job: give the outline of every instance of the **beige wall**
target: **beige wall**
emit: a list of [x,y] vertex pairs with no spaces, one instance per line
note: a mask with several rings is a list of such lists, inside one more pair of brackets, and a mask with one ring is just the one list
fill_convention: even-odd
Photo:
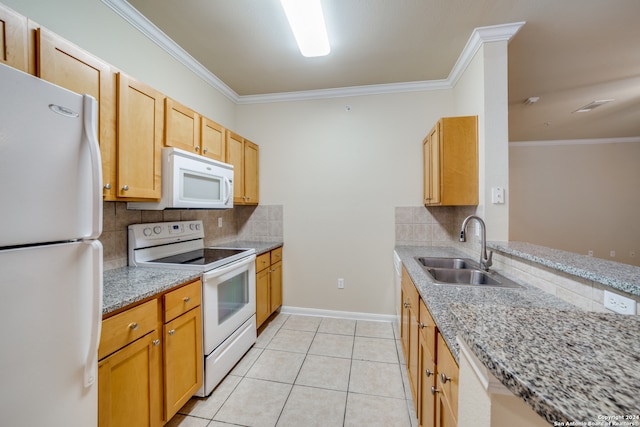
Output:
[[[511,188],[510,225],[510,240],[524,241],[587,255],[590,249],[596,257],[640,266],[640,222],[637,217],[640,210],[640,192],[637,187],[640,182],[640,144],[636,142],[624,143],[572,144],[568,143],[564,145],[553,145],[542,143],[524,144],[512,143],[510,147],[510,182]],[[615,258],[610,257],[610,251],[615,251]],[[635,253],[635,257],[630,256],[631,251]]]

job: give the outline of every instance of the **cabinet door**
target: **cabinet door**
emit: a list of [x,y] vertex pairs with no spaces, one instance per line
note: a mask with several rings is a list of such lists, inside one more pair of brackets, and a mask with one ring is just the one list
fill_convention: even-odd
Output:
[[28,29],[27,18],[17,13],[0,3],[0,62],[25,72],[29,72],[28,61]]
[[270,316],[270,308],[269,269],[263,269],[256,274],[256,323],[258,327]]
[[100,60],[44,28],[37,29],[38,47],[38,74],[40,78],[80,94],[89,94],[97,100],[98,106],[98,138],[100,145],[103,170],[103,196],[105,200],[115,200],[116,195],[115,182],[116,172],[115,168],[116,154],[116,103],[115,74],[111,69],[110,65]]
[[409,342],[409,359],[406,361],[411,388],[413,396],[414,402],[418,402],[418,400],[419,354],[418,337],[419,339],[418,326],[417,307],[410,303],[409,312],[409,328],[408,332],[409,334],[408,338]]
[[420,362],[419,399],[416,405],[418,409],[418,418],[420,427],[434,427],[436,419],[436,395],[434,391],[432,394],[432,387],[436,388],[436,371],[435,364],[430,353],[426,348],[427,343],[421,336],[419,341],[420,349]]
[[173,147],[198,154],[200,154],[200,117],[196,112],[181,104],[169,98],[165,98],[165,137],[164,144],[169,147]]
[[277,262],[271,266],[269,279],[270,283],[270,313],[272,313],[278,309],[282,304],[282,262]]
[[117,171],[118,183],[117,194],[119,198],[128,199],[159,200],[161,196],[161,152],[163,137],[164,95],[150,87],[131,78],[122,73],[118,73],[118,153]]
[[445,399],[450,409],[450,411],[457,419],[458,407],[458,396],[459,374],[459,369],[442,336],[438,333],[437,352],[437,371],[438,375],[437,382],[441,397]]
[[227,131],[226,136],[226,162],[234,166],[234,204],[244,204],[244,146],[242,137],[230,131]]
[[193,395],[202,385],[203,379],[202,320],[200,305],[164,325],[164,373],[165,385],[165,420],[169,420]]
[[201,117],[201,139],[202,155],[212,159],[224,162],[226,150],[225,149],[226,144],[225,141],[225,129],[217,123],[204,117]]
[[99,362],[98,379],[98,427],[153,427],[161,425],[162,387],[160,378],[161,374],[161,349],[157,331],[154,331]]
[[245,139],[244,142],[244,190],[245,204],[256,205],[259,203],[259,146]]

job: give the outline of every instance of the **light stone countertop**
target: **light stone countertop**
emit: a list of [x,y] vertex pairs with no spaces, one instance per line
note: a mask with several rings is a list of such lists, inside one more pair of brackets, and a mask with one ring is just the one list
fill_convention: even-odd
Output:
[[636,317],[586,312],[530,285],[521,282],[523,289],[486,288],[435,285],[414,257],[421,256],[469,257],[460,251],[447,247],[420,247],[398,246],[396,250],[455,358],[459,361],[459,348],[454,337],[459,335],[498,380],[528,404],[552,425],[554,421],[598,421],[597,415],[640,415],[640,319]]
[[547,267],[608,286],[628,293],[633,295],[640,296],[640,267],[629,265],[602,259],[522,242],[487,242],[488,248],[540,264]]
[[[196,269],[190,270],[147,267],[123,267],[110,270],[105,270],[103,276],[103,316],[141,301],[180,285],[200,277],[202,272]],[[242,248],[254,248],[257,255],[264,253],[283,245],[281,241],[275,242],[234,241],[215,245],[219,247]]]

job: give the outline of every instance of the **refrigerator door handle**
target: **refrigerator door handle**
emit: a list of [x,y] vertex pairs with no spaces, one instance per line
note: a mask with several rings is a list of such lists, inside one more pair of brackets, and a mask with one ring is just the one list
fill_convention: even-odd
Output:
[[98,112],[97,101],[92,96],[84,94],[83,97],[83,105],[84,109],[83,120],[84,120],[83,127],[85,136],[89,146],[92,169],[92,186],[94,195],[93,199],[92,226],[92,234],[86,238],[91,239],[97,239],[100,235],[102,231],[103,214],[102,203],[102,167],[99,143],[97,137],[97,110]]
[[94,288],[92,294],[92,319],[90,343],[84,370],[84,386],[88,388],[92,386],[97,380],[97,354],[100,341],[102,321],[103,289],[103,274],[102,261],[103,257],[102,244],[97,240],[85,241],[83,242],[91,246],[93,261],[93,272],[94,276],[92,281]]

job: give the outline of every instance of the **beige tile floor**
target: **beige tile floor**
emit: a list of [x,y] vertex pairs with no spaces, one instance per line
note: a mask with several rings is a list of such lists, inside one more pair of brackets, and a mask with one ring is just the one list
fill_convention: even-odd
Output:
[[360,426],[403,427],[417,426],[417,422],[412,412],[413,407],[397,329],[392,323],[278,314],[261,333],[256,343],[208,398],[192,398],[167,425],[171,427],[228,427],[232,426],[279,427],[283,426],[304,427]]

